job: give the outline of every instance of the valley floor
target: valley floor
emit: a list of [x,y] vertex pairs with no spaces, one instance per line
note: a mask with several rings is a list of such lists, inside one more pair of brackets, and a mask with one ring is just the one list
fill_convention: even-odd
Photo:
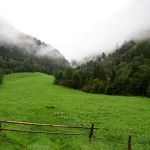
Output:
[[71,132],[75,132],[87,134],[87,137],[56,135],[50,135],[27,133],[20,133],[3,131],[0,135],[0,149],[3,150],[75,150],[127,150],[128,135],[132,135],[132,150],[146,150],[150,149],[150,99],[142,97],[109,96],[103,95],[85,93],[77,90],[74,90],[58,86],[53,84],[54,77],[39,73],[16,73],[5,76],[4,84],[0,88],[0,120],[22,121],[26,122],[45,123],[65,125],[90,126],[93,122],[98,129],[99,130],[94,130],[95,134],[96,140],[92,139],[91,145],[89,144],[88,137],[88,130],[63,129],[47,127],[39,127],[16,125],[12,125],[2,124],[3,127],[19,129],[30,130],[61,131],[70,133]]

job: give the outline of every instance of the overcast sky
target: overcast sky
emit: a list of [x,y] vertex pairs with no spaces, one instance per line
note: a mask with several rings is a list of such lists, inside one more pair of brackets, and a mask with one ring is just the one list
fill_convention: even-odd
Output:
[[131,39],[136,33],[150,29],[150,0],[0,0],[0,17],[4,19],[10,23],[16,28],[22,32],[38,38],[39,39],[51,45],[59,50],[68,60],[75,59],[81,59],[93,53],[97,53],[108,52],[115,48],[117,43],[119,45],[125,40]]

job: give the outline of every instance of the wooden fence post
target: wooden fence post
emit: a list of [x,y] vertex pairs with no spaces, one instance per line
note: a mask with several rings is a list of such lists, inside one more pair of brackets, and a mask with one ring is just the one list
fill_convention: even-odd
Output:
[[131,150],[131,135],[129,135],[128,142],[128,150]]
[[89,136],[89,142],[91,142],[91,139],[93,135],[94,128],[94,124],[92,124]]
[[2,123],[0,121],[0,135],[1,133],[1,125]]
[[95,128],[93,123],[91,126],[92,127],[76,126],[61,125],[47,124],[36,123],[26,122],[22,122],[12,121],[0,120],[0,135],[2,131],[7,131],[22,132],[37,133],[50,134],[54,134],[69,135],[80,135],[84,136],[86,135],[87,137],[87,134],[73,133],[56,132],[54,132],[41,131],[29,130],[24,130],[14,129],[6,128],[2,128],[2,123],[15,124],[27,125],[40,126],[46,126],[53,127],[66,128],[70,128],[83,129],[87,129],[89,131],[90,129],[89,138],[89,142],[91,142],[91,138],[94,137],[95,140],[95,137],[93,133],[94,131],[94,129],[98,129],[99,128]]

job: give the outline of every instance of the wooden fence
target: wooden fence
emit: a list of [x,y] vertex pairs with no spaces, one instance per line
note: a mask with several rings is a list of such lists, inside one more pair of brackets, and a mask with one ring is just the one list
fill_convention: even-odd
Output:
[[[94,133],[94,129],[98,129],[99,128],[95,128],[93,123],[91,126],[92,127],[78,126],[72,126],[62,125],[46,124],[33,123],[27,122],[20,122],[12,121],[0,120],[0,134],[3,131],[7,131],[22,132],[37,133],[50,134],[54,134],[69,135],[85,136],[88,136],[89,137],[89,141],[90,143],[93,136],[95,139]],[[12,124],[30,125],[35,126],[47,126],[51,127],[64,128],[72,128],[81,129],[85,129],[89,130],[89,133],[88,134],[72,133],[56,132],[41,131],[29,130],[23,130],[15,129],[3,128],[2,125],[3,123]]]
[[[0,133],[1,135],[2,131],[7,131],[22,132],[36,133],[51,134],[69,135],[83,136],[87,136],[89,137],[89,141],[90,143],[93,136],[95,138],[94,134],[94,130],[99,128],[95,128],[93,123],[91,126],[92,127],[78,126],[72,126],[62,125],[46,124],[33,123],[27,122],[20,122],[12,121],[0,120]],[[85,129],[89,130],[89,133],[88,134],[72,133],[56,132],[41,131],[29,130],[23,130],[15,129],[3,128],[2,125],[3,123],[12,124],[30,125],[35,126],[47,126],[51,127],[64,128],[70,128],[81,129]],[[131,135],[129,135],[128,140],[128,150],[131,150]]]

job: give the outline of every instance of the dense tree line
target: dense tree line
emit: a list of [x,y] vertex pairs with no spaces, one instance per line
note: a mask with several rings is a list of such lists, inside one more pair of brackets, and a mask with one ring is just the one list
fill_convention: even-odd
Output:
[[64,71],[56,70],[54,73],[55,79],[54,83],[60,85],[82,90],[86,92],[93,93],[100,93],[112,95],[141,95],[145,96],[150,97],[150,41],[139,41],[135,43],[135,41],[130,41],[128,42],[124,42],[124,44],[106,57],[105,53],[95,59],[97,60],[91,60],[84,63],[75,68],[68,68]]
[[[47,56],[39,56],[35,55],[33,51],[32,52],[18,46],[14,44],[10,44],[2,43],[0,45],[0,67],[3,71],[4,74],[6,74],[14,72],[41,72],[49,74],[52,74],[53,69],[57,68],[62,69],[64,69],[67,65],[68,67],[68,62],[66,59],[62,58],[51,58]],[[40,44],[39,40],[37,40],[38,44]]]

